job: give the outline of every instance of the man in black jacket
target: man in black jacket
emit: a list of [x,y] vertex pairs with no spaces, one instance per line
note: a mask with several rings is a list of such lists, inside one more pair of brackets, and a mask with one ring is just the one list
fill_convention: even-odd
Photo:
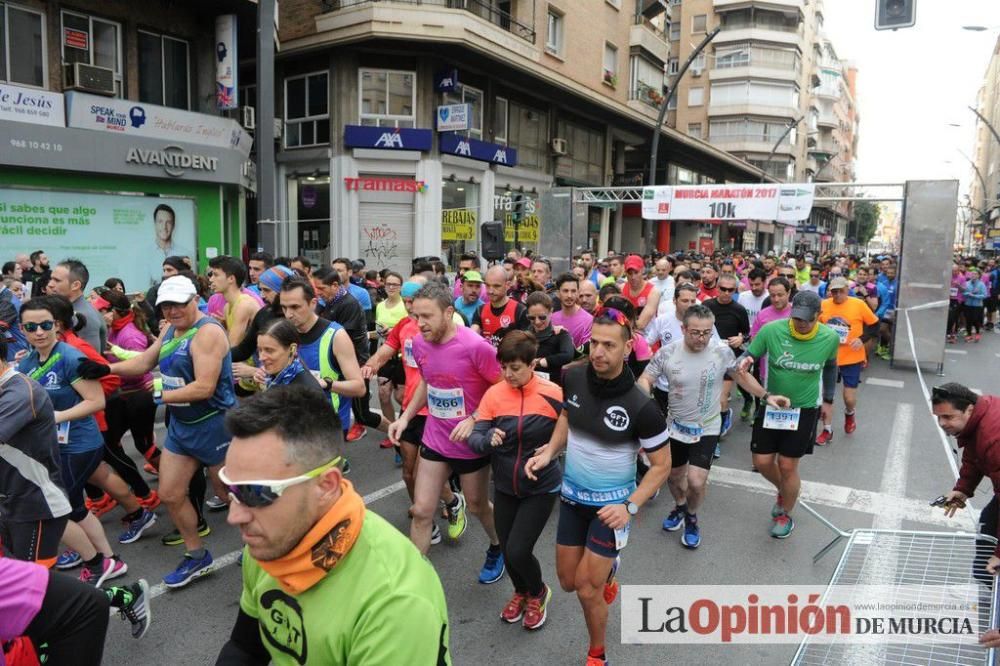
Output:
[[[706,300],[703,304],[715,315],[715,327],[720,339],[726,342],[738,357],[743,353],[745,343],[749,338],[750,326],[748,311],[734,299],[738,288],[738,280],[733,274],[723,273],[717,279],[718,294],[716,298]],[[721,403],[722,426],[720,438],[725,436],[732,427],[732,409],[728,406],[733,380],[727,375],[724,381]],[[752,400],[748,394],[744,394],[744,401]]]

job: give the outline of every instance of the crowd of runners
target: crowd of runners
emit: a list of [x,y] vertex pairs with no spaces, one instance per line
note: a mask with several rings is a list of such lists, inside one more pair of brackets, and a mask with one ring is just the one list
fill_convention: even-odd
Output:
[[[855,431],[861,375],[874,354],[887,355],[899,288],[895,258],[731,253],[651,256],[579,253],[569,271],[554,274],[548,260],[514,253],[489,266],[474,254],[461,255],[455,276],[436,258],[418,258],[407,275],[343,258],[315,267],[306,257],[215,257],[197,274],[189,257],[167,257],[158,284],[138,290],[113,277],[95,286],[85,265],[69,257],[52,264],[42,251],[8,262],[0,295],[0,543],[0,636],[10,654],[76,655],[75,664],[99,663],[109,608],[118,608],[140,638],[149,626],[149,588],[144,578],[124,588],[112,583],[128,574],[129,547],[157,526],[169,565],[143,574],[180,589],[214,570],[205,511],[224,511],[245,542],[239,617],[217,663],[307,663],[301,634],[271,625],[275,603],[299,613],[312,663],[450,663],[445,593],[426,555],[435,543],[460,539],[473,517],[489,539],[477,582],[491,585],[508,576],[514,591],[498,616],[531,632],[545,625],[554,585],[577,595],[589,636],[587,666],[607,664],[606,625],[633,519],[665,484],[675,504],[656,520],[691,550],[713,533],[700,519],[713,462],[738,417],[751,426],[750,448],[754,467],[775,489],[774,502],[760,507],[759,528],[779,540],[792,536],[803,456]],[[367,508],[350,482],[345,443],[360,440],[371,429],[379,446],[391,450],[411,501],[408,539]],[[998,269],[955,264],[948,339],[963,318],[972,341],[995,325]],[[544,571],[533,553],[556,504],[556,572]],[[22,613],[5,613],[5,591],[17,587]],[[108,535],[108,512],[121,520],[121,531]],[[166,438],[153,435],[158,417],[166,422]]]

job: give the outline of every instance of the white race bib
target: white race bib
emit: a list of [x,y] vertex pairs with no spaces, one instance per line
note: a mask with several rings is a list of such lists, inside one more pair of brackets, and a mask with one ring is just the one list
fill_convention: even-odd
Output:
[[614,530],[616,550],[621,550],[625,548],[628,542],[630,532],[631,520],[622,528]]
[[416,368],[418,367],[413,354],[413,341],[412,338],[405,340],[403,347],[403,357],[406,365],[412,368]]
[[[165,375],[161,375],[162,385],[163,390],[176,390],[186,386],[186,381],[182,378]],[[170,406],[175,407],[180,407],[189,406],[191,403],[170,403]]]
[[59,445],[65,445],[69,443],[69,437],[70,423],[68,420],[57,425],[56,429],[57,435],[57,441]]
[[669,437],[679,442],[688,443],[696,443],[700,441],[703,431],[703,427],[697,423],[681,422],[672,418],[669,428]]
[[765,410],[763,425],[764,429],[795,431],[798,427],[800,415],[800,408],[778,409],[768,405]]
[[838,335],[840,344],[847,344],[848,338],[850,331],[850,327],[841,325],[829,325]]
[[951,287],[950,290],[950,298],[953,299],[957,299],[959,292],[959,291],[957,287]]
[[427,404],[430,414],[436,418],[447,420],[466,417],[464,394],[462,388],[444,389],[427,385]]

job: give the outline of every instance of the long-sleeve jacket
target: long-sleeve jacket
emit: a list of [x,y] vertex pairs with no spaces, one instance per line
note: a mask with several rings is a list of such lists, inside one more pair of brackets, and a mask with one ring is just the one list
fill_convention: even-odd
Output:
[[566,330],[562,330],[559,334],[555,334],[552,325],[540,332],[533,331],[538,343],[538,350],[535,358],[546,360],[546,367],[538,369],[549,374],[549,378],[555,383],[561,386],[562,366],[572,361],[575,355],[575,347],[570,333]]
[[986,285],[983,281],[977,278],[973,280],[969,280],[966,284],[963,291],[965,305],[972,307],[981,307],[985,298],[989,295]]
[[[496,491],[520,497],[556,492],[562,484],[562,474],[558,463],[554,461],[536,474],[537,481],[528,480],[524,472],[524,463],[533,456],[537,448],[549,442],[562,409],[563,397],[562,390],[552,382],[533,376],[523,387],[515,388],[503,380],[487,390],[477,408],[477,421],[467,443],[474,451],[484,454],[492,453],[491,461]],[[491,442],[495,429],[505,433],[500,446],[492,447]]]
[[[990,478],[995,496],[1000,494],[1000,397],[985,395],[978,399],[964,430],[957,437],[958,446],[962,449],[962,461],[958,480],[953,488],[969,497],[973,496],[976,488],[984,477]],[[994,553],[1000,557],[1000,544]]]

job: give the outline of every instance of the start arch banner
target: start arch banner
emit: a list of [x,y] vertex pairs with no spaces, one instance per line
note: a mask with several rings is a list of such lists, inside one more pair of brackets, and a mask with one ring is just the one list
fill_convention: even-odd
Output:
[[643,188],[642,218],[652,220],[743,220],[748,219],[796,222],[808,218],[813,204],[814,196],[814,183],[797,184],[720,184],[681,186],[656,186]]

